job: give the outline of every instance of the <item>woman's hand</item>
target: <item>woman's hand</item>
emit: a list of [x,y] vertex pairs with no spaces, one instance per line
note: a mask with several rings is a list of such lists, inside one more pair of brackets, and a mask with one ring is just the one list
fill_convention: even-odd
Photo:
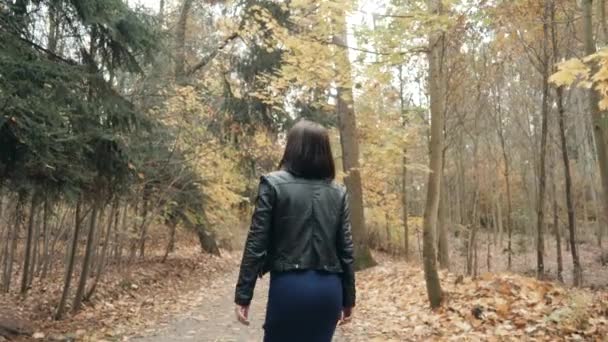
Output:
[[249,306],[243,305],[237,305],[235,308],[236,317],[239,322],[247,326],[250,324],[249,319],[248,321]]
[[354,308],[355,307],[344,307],[342,311],[342,316],[339,324],[341,325],[349,323],[352,319]]

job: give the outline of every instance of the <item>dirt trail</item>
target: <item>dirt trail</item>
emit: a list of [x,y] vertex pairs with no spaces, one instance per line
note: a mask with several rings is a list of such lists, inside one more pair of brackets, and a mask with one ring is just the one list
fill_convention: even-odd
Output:
[[[192,341],[209,342],[257,342],[262,341],[263,337],[262,327],[265,315],[265,308],[267,297],[269,276],[259,279],[256,288],[255,295],[250,312],[251,325],[247,327],[237,322],[234,316],[234,307],[233,300],[234,286],[237,276],[236,271],[220,275],[208,288],[200,290],[206,292],[204,296],[208,300],[192,310],[172,318],[167,325],[154,330],[147,330],[143,337],[132,337],[130,341],[146,342]],[[333,341],[344,342],[344,340],[337,337]]]

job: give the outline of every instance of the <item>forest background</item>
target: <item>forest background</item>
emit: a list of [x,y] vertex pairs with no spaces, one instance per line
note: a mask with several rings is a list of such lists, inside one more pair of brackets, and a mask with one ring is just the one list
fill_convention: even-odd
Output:
[[[376,264],[371,250],[423,265],[427,298],[433,308],[445,301],[438,274],[439,269],[476,278],[485,272],[510,272],[597,290],[606,286],[608,255],[604,249],[608,218],[608,154],[607,148],[608,69],[606,1],[526,0],[363,1],[181,0],[3,0],[0,4],[0,277],[1,304],[24,306],[20,316],[32,320],[68,320],[85,308],[138,284],[141,279],[158,277],[169,268],[196,267],[180,251],[192,252],[193,238],[204,253],[227,254],[242,247],[259,176],[276,168],[287,129],[302,117],[328,126],[340,175],[352,195],[353,229],[360,269]],[[3,312],[4,327],[15,326],[13,317]],[[149,270],[155,274],[137,275],[137,270]],[[216,258],[204,265],[216,265]]]

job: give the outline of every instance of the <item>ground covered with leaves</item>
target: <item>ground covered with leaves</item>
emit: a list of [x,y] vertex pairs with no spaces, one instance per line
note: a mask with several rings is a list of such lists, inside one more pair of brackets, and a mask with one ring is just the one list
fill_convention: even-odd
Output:
[[[506,273],[480,275],[476,280],[445,272],[440,273],[445,299],[442,307],[435,311],[429,310],[423,272],[420,265],[377,254],[379,266],[358,273],[358,301],[355,319],[349,324],[338,328],[337,341],[471,341],[570,340],[603,341],[608,334],[608,292],[566,288],[550,282],[540,282],[532,278]],[[135,339],[139,336],[157,336],[142,341],[167,341],[190,340],[207,341],[209,336],[214,341],[256,341],[260,339],[264,305],[263,294],[257,296],[258,302],[252,313],[255,323],[246,329],[233,322],[232,291],[239,260],[238,254],[225,252],[221,258],[203,255],[194,246],[190,249],[184,249],[164,263],[154,257],[143,261],[133,267],[128,281],[118,281],[111,273],[100,286],[99,292],[83,311],[60,322],[50,320],[54,301],[35,301],[34,298],[57,298],[56,288],[43,288],[47,295],[32,294],[25,300],[15,297],[0,297],[0,307],[12,307],[17,316],[32,321],[39,340],[118,341]]]
[[[199,246],[193,245],[181,248],[164,263],[161,256],[154,256],[136,262],[129,267],[113,267],[100,283],[96,294],[83,310],[60,321],[51,319],[61,291],[61,282],[48,278],[48,286],[36,286],[25,299],[17,295],[0,295],[0,319],[4,317],[24,324],[26,329],[32,333],[33,337],[22,337],[14,340],[23,341],[32,339],[58,341],[110,341],[123,340],[125,335],[149,329],[162,320],[185,311],[202,301],[201,290],[215,281],[217,277],[232,271],[237,263],[235,256],[225,252],[221,258],[201,253]],[[51,277],[62,277],[61,273]]]
[[535,279],[512,274],[482,274],[477,280],[444,272],[440,273],[445,299],[443,306],[436,311],[431,311],[428,306],[423,272],[419,265],[408,264],[404,262],[381,258],[381,265],[358,274],[358,302],[356,319],[342,331],[348,341],[417,341],[421,340],[472,341],[571,340],[604,341],[608,333],[608,293],[601,291],[570,289],[548,282],[540,282]]

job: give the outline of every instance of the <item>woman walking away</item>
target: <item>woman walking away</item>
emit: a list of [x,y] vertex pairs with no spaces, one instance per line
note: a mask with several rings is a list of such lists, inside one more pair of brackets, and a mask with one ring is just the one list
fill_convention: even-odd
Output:
[[309,121],[300,121],[289,132],[285,151],[279,166],[280,170],[261,177],[255,209],[243,256],[235,297],[237,318],[244,324],[248,324],[248,311],[257,278],[270,271],[270,285],[265,324],[265,342],[330,342],[340,318],[343,323],[350,321],[355,303],[355,279],[353,267],[353,249],[347,193],[343,187],[334,183],[335,168],[327,130],[320,125]]

